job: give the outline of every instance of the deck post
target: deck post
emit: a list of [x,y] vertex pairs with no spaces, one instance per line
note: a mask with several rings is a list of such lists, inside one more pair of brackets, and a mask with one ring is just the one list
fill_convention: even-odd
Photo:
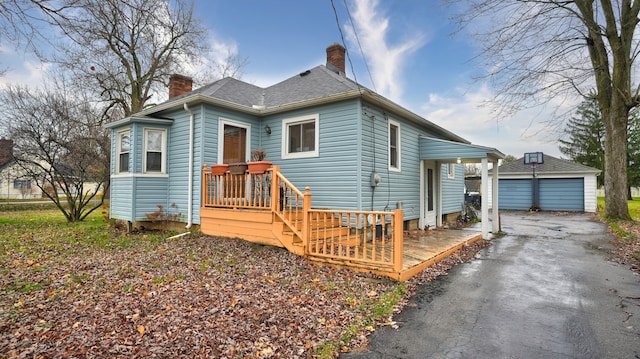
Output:
[[393,264],[395,273],[401,273],[403,266],[403,222],[404,224],[403,218],[404,218],[402,209],[396,209],[394,212],[393,237]]
[[202,185],[203,185],[201,193],[201,207],[206,207],[207,203],[206,199],[208,198],[209,184],[209,178],[206,174],[208,169],[207,163],[203,164],[202,173]]
[[310,215],[311,204],[312,196],[310,191],[310,187],[305,187],[305,192],[303,198],[303,212],[302,210],[303,215],[302,234],[302,238],[305,255],[308,254],[309,248],[308,249],[309,243],[310,231],[311,227]]
[[282,209],[279,208],[280,198],[280,182],[278,174],[280,171],[280,166],[277,165],[272,167],[271,184],[270,194],[271,196],[271,210],[274,214]]

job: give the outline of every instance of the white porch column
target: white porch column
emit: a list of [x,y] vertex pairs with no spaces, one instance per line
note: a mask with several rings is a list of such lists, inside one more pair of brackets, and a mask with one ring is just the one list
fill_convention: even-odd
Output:
[[499,206],[498,195],[499,191],[498,184],[499,183],[498,179],[499,175],[498,170],[498,162],[493,160],[492,179],[492,222],[493,220],[492,227],[492,232],[495,234],[500,231],[499,212]]
[[443,199],[442,192],[442,162],[437,160],[436,165],[436,174],[434,174],[434,178],[437,182],[437,187],[436,220],[436,226],[441,228],[442,224],[442,213],[443,209],[442,204]]
[[489,227],[488,204],[488,160],[486,157],[481,160],[482,167],[481,170],[481,221],[482,235],[483,239],[489,239]]

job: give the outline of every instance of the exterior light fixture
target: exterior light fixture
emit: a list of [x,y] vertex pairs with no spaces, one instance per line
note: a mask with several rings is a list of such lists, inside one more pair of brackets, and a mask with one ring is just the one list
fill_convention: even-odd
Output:
[[264,128],[266,133],[266,134],[270,135],[272,132],[271,128],[267,125],[266,124]]

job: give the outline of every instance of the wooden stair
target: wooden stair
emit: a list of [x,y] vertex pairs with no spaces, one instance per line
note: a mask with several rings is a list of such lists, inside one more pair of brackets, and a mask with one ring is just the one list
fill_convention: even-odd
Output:
[[[303,226],[302,213],[291,215],[284,213],[293,222],[291,227],[287,224],[278,216],[274,214],[273,228],[273,232],[286,248],[292,252],[303,256],[305,252],[302,239],[296,232],[300,232]],[[350,229],[341,225],[340,219],[333,217],[327,217],[325,218],[318,218],[312,219],[310,224],[309,245],[313,245],[317,241],[321,239],[333,239],[337,241],[348,236]]]

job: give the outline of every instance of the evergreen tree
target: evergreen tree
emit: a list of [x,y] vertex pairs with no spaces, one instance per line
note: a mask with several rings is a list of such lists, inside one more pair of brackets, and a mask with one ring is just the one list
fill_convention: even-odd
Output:
[[[597,177],[598,188],[603,185],[604,173],[604,144],[605,134],[604,122],[595,97],[591,94],[579,105],[575,116],[568,121],[564,132],[565,138],[559,140],[559,148],[562,154],[566,156],[574,162],[600,169],[603,173]],[[627,180],[629,188],[640,186],[640,111],[633,109],[629,114],[628,139],[628,155]]]
[[594,95],[590,95],[579,105],[575,115],[567,123],[564,132],[565,137],[559,140],[560,143],[559,148],[562,154],[577,163],[596,168],[602,171],[597,180],[598,187],[602,186],[604,181],[604,143],[605,129],[603,120],[598,105],[597,101]]

